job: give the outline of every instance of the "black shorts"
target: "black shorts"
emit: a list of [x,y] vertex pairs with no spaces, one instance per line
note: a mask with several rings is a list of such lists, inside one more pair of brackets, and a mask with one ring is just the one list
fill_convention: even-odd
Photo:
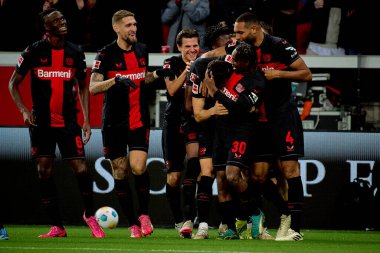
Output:
[[162,145],[163,155],[165,163],[165,169],[167,173],[172,172],[182,172],[184,169],[184,161],[186,154],[184,136],[182,132],[180,122],[165,122],[163,127],[162,134]]
[[269,126],[267,122],[258,122],[255,127],[253,139],[254,151],[253,158],[253,162],[270,162],[274,161],[275,156],[274,145],[274,140],[271,136],[271,134]]
[[199,129],[199,125],[195,120],[194,118],[188,118],[181,126],[181,132],[183,133],[183,137],[186,145],[187,144],[196,142],[199,142],[198,137]]
[[51,157],[55,158],[55,152],[57,143],[62,157],[62,159],[85,159],[85,153],[83,141],[82,136],[82,131],[79,125],[73,128],[61,127],[53,127],[55,128],[48,127],[44,128],[36,126],[38,127],[30,127],[29,129],[31,145],[31,154],[33,159],[40,157]]
[[222,128],[217,128],[215,138],[215,142],[213,152],[213,158],[214,166],[216,171],[223,170],[226,168],[226,165],[233,165],[238,167],[242,169],[248,169],[252,163],[253,149],[253,128],[236,128],[232,129]]
[[210,123],[212,124],[202,124],[200,128],[198,138],[199,136],[199,158],[202,159],[212,158],[213,156],[213,149],[215,134],[215,124]]
[[142,127],[132,130],[121,128],[107,128],[102,130],[103,150],[104,155],[106,159],[110,159],[112,160],[117,158],[127,156],[127,146],[129,151],[135,150],[139,150],[143,151],[148,152],[150,131],[149,127]]
[[304,141],[302,124],[298,110],[295,107],[294,109],[286,112],[283,112],[269,121],[270,135],[272,136],[274,145],[273,144],[274,152],[280,160],[292,160],[297,159],[304,156]]

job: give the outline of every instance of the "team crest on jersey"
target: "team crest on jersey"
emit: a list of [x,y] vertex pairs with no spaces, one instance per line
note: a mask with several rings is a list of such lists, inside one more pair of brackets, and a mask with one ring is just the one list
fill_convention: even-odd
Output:
[[197,84],[193,84],[192,86],[192,90],[193,94],[198,94],[199,92],[199,86]]
[[226,58],[223,60],[232,64],[232,55],[228,54],[224,57]]
[[272,55],[270,54],[264,54],[263,57],[263,61],[266,62],[270,62],[272,59]]
[[235,86],[235,90],[239,93],[243,92],[245,89],[245,87],[240,83],[239,83]]
[[146,64],[146,62],[145,58],[139,58],[138,60],[140,65],[143,66],[147,65]]
[[121,69],[123,65],[121,61],[120,63],[115,63],[115,67],[119,69],[120,67]]
[[65,58],[65,64],[68,66],[72,66],[74,63],[74,59],[70,57],[66,57],[68,58]]
[[21,55],[18,60],[18,64],[19,68],[21,65],[24,60],[24,59]]
[[95,69],[99,69],[101,63],[102,62],[98,60],[94,60],[92,68]]
[[46,64],[48,61],[48,59],[46,58],[40,58],[40,63],[42,64]]

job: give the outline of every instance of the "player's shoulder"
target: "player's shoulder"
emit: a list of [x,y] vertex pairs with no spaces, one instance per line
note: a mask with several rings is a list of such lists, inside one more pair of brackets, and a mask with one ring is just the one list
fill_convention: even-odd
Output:
[[66,48],[68,48],[68,49],[73,51],[77,53],[83,53],[84,51],[82,47],[81,46],[69,41],[66,41]]
[[164,64],[177,65],[181,63],[181,62],[184,63],[181,55],[174,55],[176,56],[172,56],[168,58],[164,59]]

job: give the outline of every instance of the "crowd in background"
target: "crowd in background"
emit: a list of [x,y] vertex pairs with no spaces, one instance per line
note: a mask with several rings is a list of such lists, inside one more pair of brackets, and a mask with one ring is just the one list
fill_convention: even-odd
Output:
[[[284,38],[297,48],[300,54],[306,54],[310,42],[315,54],[324,55],[355,54],[374,55],[380,54],[380,49],[375,44],[375,40],[371,37],[376,8],[373,1],[367,0],[234,0],[157,0],[153,1],[99,0],[0,0],[0,7],[0,51],[21,51],[30,43],[42,36],[38,21],[38,14],[46,7],[53,6],[63,12],[69,23],[70,35],[68,39],[83,46],[85,51],[94,52],[115,39],[111,26],[111,16],[116,10],[125,9],[133,12],[137,15],[139,26],[138,35],[139,41],[147,44],[150,52],[161,52],[161,45],[172,44],[170,40],[177,31],[186,26],[192,26],[204,37],[205,28],[224,20],[231,28],[236,17],[246,11],[253,11],[259,14],[272,28],[273,34]],[[323,50],[335,46],[338,50]],[[316,45],[324,49],[315,50]],[[202,44],[202,49],[207,50]],[[174,51],[172,47],[170,52]]]

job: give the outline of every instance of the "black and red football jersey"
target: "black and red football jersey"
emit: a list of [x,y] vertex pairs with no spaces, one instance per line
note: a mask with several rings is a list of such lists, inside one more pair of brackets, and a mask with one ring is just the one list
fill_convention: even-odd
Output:
[[148,53],[145,44],[137,43],[128,51],[123,50],[117,45],[116,40],[103,48],[98,52],[94,60],[92,68],[92,72],[100,73],[107,79],[113,78],[117,75],[123,75],[130,79],[136,84],[137,88],[127,86],[117,85],[112,86],[104,95],[102,128],[117,127],[130,129],[132,130],[144,126],[148,127],[150,118],[148,105],[145,93],[146,88],[144,84],[148,63]]
[[[284,39],[264,33],[264,39],[260,46],[256,48],[257,62],[257,66],[263,71],[268,69],[283,70],[290,70],[290,65],[300,57],[295,48]],[[263,98],[266,116],[270,117],[279,114],[284,111],[289,110],[291,98],[291,80],[279,78],[267,81],[265,94]],[[227,55],[231,55],[236,46],[240,43],[238,41],[227,43],[225,47]]]
[[77,80],[86,78],[86,65],[84,53],[80,47],[69,42],[65,42],[64,49],[54,49],[47,40],[41,40],[30,45],[23,51],[19,59],[15,70],[20,74],[24,76],[30,71],[31,75],[31,88],[33,108],[32,109],[35,116],[37,125],[44,127],[50,126],[53,127],[60,127],[77,125],[77,106],[75,87]]
[[[168,92],[166,93],[167,101],[164,116],[166,121],[170,121],[171,122],[176,121],[180,121],[183,113],[185,112],[184,103],[185,96],[185,92],[186,80],[182,86],[172,97]],[[181,73],[186,69],[186,64],[183,60],[181,54],[164,60],[163,68],[168,68],[172,70],[177,77],[181,75]]]

